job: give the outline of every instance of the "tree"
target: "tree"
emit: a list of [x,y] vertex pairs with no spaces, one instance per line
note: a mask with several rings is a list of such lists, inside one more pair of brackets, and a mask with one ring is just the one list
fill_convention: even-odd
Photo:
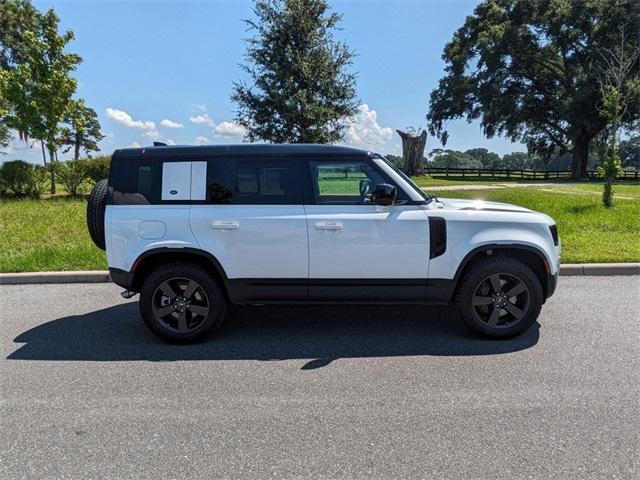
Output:
[[[428,117],[430,132],[446,143],[448,135],[446,125],[447,120],[465,117],[469,121],[479,119],[486,136],[502,135],[527,144],[533,152],[546,156],[552,151],[572,151],[572,173],[575,178],[585,176],[590,142],[607,127],[608,120],[600,114],[599,106],[602,98],[597,79],[603,60],[599,52],[616,44],[617,26],[628,21],[629,44],[638,43],[640,27],[640,3],[629,0],[595,0],[575,2],[556,0],[484,0],[444,48],[443,58],[446,63],[446,74],[431,95]],[[628,109],[621,120],[624,125],[629,125],[640,117],[640,109]],[[633,76],[638,77],[640,66],[636,60],[631,70]]]
[[619,39],[618,43],[611,48],[602,48],[600,53],[604,62],[600,79],[600,86],[602,99],[601,116],[608,120],[609,128],[607,133],[608,141],[603,163],[598,170],[601,177],[605,179],[605,183],[603,191],[603,205],[608,208],[613,206],[613,180],[619,176],[622,169],[619,153],[618,138],[618,131],[623,121],[626,112],[631,103],[636,107],[640,101],[640,76],[633,76],[632,71],[634,65],[640,56],[640,48],[637,44],[629,47],[624,44],[628,41],[628,35],[625,24],[618,25]]
[[434,149],[431,153],[432,159],[429,165],[436,168],[470,168],[479,169],[483,167],[480,161],[471,157],[466,153],[453,150]]
[[463,152],[473,159],[479,161],[483,168],[487,169],[496,168],[502,168],[500,164],[501,160],[500,156],[494,152],[490,152],[485,148],[474,148]]
[[[81,61],[80,55],[65,52],[66,45],[75,37],[70,30],[59,35],[58,30],[59,18],[52,9],[38,16],[35,31],[26,31],[22,34],[24,63],[17,64],[13,69],[0,71],[2,89],[2,93],[9,106],[9,112],[5,119],[7,125],[17,130],[23,139],[32,138],[39,139],[48,152],[51,164],[55,162],[55,153],[61,142],[61,125],[68,114],[72,97],[76,89],[76,80],[69,75]],[[56,192],[55,168],[51,168],[51,194]]]
[[67,153],[73,146],[74,152],[74,159],[79,160],[81,149],[88,155],[92,152],[98,152],[100,149],[97,143],[105,137],[101,132],[101,127],[96,112],[91,108],[87,107],[82,99],[71,101],[69,107],[66,120],[69,126],[62,128],[61,143],[68,147],[62,151]]
[[[25,49],[23,37],[24,32],[35,29],[37,12],[28,0],[0,0],[0,71],[8,71],[25,60]],[[6,102],[0,94],[0,149],[8,147],[11,137],[10,130],[6,122],[5,117],[8,112]]]
[[39,15],[37,11],[31,4],[30,0],[0,0],[0,69],[9,70],[17,65],[25,62],[27,57],[27,48],[25,44],[24,35],[26,31],[35,31]]
[[355,74],[347,72],[354,56],[345,44],[334,39],[332,35],[342,17],[329,9],[326,0],[256,0],[253,11],[258,20],[246,20],[249,30],[256,32],[254,37],[247,39],[246,64],[242,67],[251,79],[253,85],[249,86],[243,81],[234,83],[232,98],[238,105],[237,122],[247,130],[246,137],[249,141],[259,140],[278,143],[330,143],[340,140],[345,126],[345,119],[355,114],[357,103],[355,95]]
[[409,128],[407,132],[396,130],[402,140],[402,144],[404,165],[403,171],[408,175],[424,175],[424,153],[427,137],[427,132],[423,129],[420,135],[417,135],[417,129]]
[[619,145],[619,154],[624,168],[633,168],[640,169],[640,135],[635,135],[626,140],[621,141]]

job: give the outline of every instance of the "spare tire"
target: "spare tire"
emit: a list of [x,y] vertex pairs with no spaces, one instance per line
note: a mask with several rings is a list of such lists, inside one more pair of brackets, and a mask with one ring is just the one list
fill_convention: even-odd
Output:
[[97,182],[94,187],[89,196],[87,206],[87,225],[91,239],[98,248],[105,250],[105,233],[104,222],[108,188],[108,180],[104,179]]

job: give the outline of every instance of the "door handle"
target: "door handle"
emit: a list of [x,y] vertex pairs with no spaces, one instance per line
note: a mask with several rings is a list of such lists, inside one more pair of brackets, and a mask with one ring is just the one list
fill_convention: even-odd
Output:
[[340,222],[328,221],[326,222],[316,222],[315,224],[315,228],[321,230],[340,230],[343,228],[343,224]]
[[221,221],[215,221],[211,223],[211,228],[216,229],[224,230],[228,230],[239,229],[239,222],[231,220],[225,220]]

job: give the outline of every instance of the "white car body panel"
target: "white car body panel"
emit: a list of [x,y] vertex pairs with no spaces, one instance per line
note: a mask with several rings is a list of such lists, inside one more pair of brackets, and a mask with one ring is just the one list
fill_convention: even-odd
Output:
[[[136,259],[146,251],[156,248],[199,248],[189,225],[189,217],[190,205],[162,205],[162,209],[152,205],[107,205],[105,216],[105,223],[108,227],[106,241],[107,260],[110,267],[130,271]],[[158,224],[164,224],[165,232],[163,236],[154,235],[154,238],[144,238],[140,235],[148,222],[155,222],[153,230],[156,232],[160,231]]]
[[426,212],[418,206],[401,206],[385,207],[373,205],[306,205],[309,242],[309,277],[315,279],[387,279],[392,278],[415,279],[427,279],[429,264],[429,227]]
[[548,227],[555,223],[548,215],[517,206],[492,202],[452,199],[439,199],[428,204],[429,214],[445,218],[447,226],[447,248],[442,256],[432,259],[430,266],[430,278],[452,279],[465,256],[474,249],[487,245],[512,245],[532,248],[544,255],[552,275],[559,271],[560,245],[555,246]]
[[190,224],[200,248],[213,254],[223,267],[228,278],[291,278],[304,279],[308,278],[308,250],[307,227],[303,205],[192,205],[190,215]]

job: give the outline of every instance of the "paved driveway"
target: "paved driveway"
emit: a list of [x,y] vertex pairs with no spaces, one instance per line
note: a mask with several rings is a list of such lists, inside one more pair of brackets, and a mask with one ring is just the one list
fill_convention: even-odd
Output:
[[640,277],[562,277],[558,292],[544,308],[539,327],[512,341],[490,341],[473,338],[445,308],[337,307],[282,308],[256,307],[236,311],[219,336],[202,344],[182,347],[163,344],[148,333],[138,317],[136,302],[121,300],[114,285],[0,286],[0,422],[0,478],[458,478],[627,478],[640,477]]

